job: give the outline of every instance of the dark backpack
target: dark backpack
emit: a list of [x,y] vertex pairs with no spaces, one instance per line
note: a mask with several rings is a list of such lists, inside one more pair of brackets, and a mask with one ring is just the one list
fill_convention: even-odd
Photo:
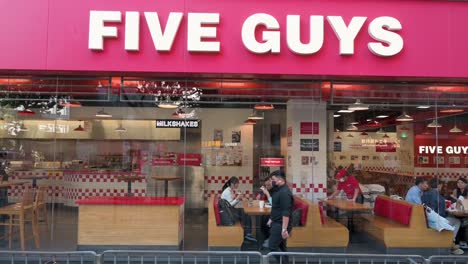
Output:
[[235,225],[237,219],[236,218],[234,214],[235,209],[228,201],[224,199],[220,199],[218,202],[219,211],[220,217],[220,224],[224,226],[231,226]]

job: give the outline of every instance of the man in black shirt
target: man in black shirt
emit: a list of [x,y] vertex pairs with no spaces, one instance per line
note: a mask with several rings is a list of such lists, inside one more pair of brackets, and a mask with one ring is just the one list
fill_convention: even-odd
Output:
[[[290,235],[292,227],[290,220],[293,207],[293,196],[289,188],[286,183],[285,176],[282,171],[276,171],[272,173],[272,185],[276,189],[272,196],[272,207],[270,219],[271,229],[270,231],[269,246],[270,251],[278,251],[287,252],[287,239]],[[278,256],[277,260],[282,263],[288,263],[288,259],[286,255],[281,262]]]

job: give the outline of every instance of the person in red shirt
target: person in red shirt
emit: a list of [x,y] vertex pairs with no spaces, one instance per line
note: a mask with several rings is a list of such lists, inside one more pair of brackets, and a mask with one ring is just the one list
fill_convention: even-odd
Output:
[[336,191],[331,195],[327,199],[332,199],[336,197],[340,192],[342,189],[345,194],[349,200],[355,201],[359,203],[363,203],[363,198],[359,183],[356,178],[348,173],[345,169],[340,169],[336,175],[336,179],[338,180],[338,183]]

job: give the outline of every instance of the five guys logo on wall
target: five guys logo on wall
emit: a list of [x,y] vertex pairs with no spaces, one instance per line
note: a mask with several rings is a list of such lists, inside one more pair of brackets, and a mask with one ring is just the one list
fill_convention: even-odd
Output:
[[[362,29],[368,17],[354,16],[347,26],[341,16],[330,16],[310,15],[309,22],[310,39],[308,43],[302,43],[300,34],[301,30],[300,24],[301,16],[297,15],[286,15],[286,29],[281,28],[277,19],[271,15],[263,13],[256,13],[247,18],[239,30],[244,47],[251,52],[257,54],[264,54],[268,53],[277,54],[282,52],[281,39],[286,33],[287,48],[293,53],[303,55],[310,55],[319,52],[323,45],[325,40],[324,32],[325,20],[333,30],[339,42],[339,55],[353,55],[355,38]],[[207,52],[220,53],[222,43],[217,40],[217,27],[220,23],[220,13],[187,13],[187,52]],[[369,42],[367,46],[370,52],[377,56],[387,57],[396,55],[403,49],[404,43],[403,38],[396,32],[402,29],[401,23],[395,18],[387,16],[381,16],[370,21],[367,29],[369,36],[376,42]],[[155,50],[159,52],[170,52],[184,16],[182,12],[170,12],[166,24],[162,26],[157,12],[144,12],[143,16],[149,29]],[[104,50],[104,38],[116,38],[120,35],[116,26],[105,25],[106,22],[113,23],[122,23],[122,11],[90,11],[88,48],[92,50]],[[125,15],[125,32],[119,32],[124,35],[126,51],[138,51],[140,47],[140,12],[128,11]],[[259,27],[263,28],[260,41],[256,40],[255,32]]]

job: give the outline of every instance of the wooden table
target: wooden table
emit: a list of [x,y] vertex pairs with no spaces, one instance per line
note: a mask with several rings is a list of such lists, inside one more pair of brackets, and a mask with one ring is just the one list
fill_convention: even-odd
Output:
[[368,206],[363,204],[357,203],[354,201],[349,201],[346,199],[330,199],[326,200],[321,200],[325,203],[330,206],[335,208],[335,219],[338,219],[338,210],[340,210],[345,211],[347,216],[348,228],[350,232],[350,233],[354,231],[354,223],[353,218],[354,212],[365,212],[370,211],[373,209],[372,208]]
[[153,176],[151,178],[157,181],[164,181],[165,183],[165,197],[168,197],[168,182],[174,180],[179,180],[182,178],[178,176]]
[[270,215],[271,213],[271,208],[265,208],[267,207],[261,208],[259,206],[259,201],[253,201],[251,206],[248,201],[243,201],[244,207],[243,207],[245,214],[253,216],[266,215]]
[[447,213],[451,215],[459,218],[463,218],[468,217],[468,212],[464,211],[459,211],[447,210]]
[[[252,220],[252,235],[256,237],[256,218],[260,216],[269,215],[271,214],[271,208],[265,208],[267,207],[260,208],[259,206],[259,202],[260,201],[256,200],[250,203],[247,201],[243,201],[244,206],[243,209],[245,214],[251,216]],[[259,242],[261,242],[260,239]]]
[[128,197],[132,196],[132,182],[145,179],[146,178],[142,176],[138,176],[130,174],[124,174],[120,175],[114,176],[114,178],[122,181],[126,181],[127,183],[127,195]]

